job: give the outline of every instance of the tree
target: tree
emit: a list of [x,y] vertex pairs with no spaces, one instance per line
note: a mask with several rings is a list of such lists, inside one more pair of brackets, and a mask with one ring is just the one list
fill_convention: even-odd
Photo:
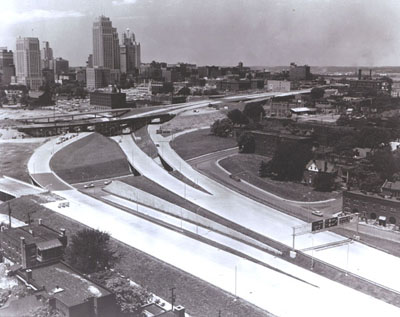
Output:
[[270,160],[268,163],[263,160],[262,160],[260,164],[259,171],[259,176],[262,177],[266,177],[270,175]]
[[238,140],[239,152],[244,153],[254,153],[255,151],[255,140],[253,134],[249,132],[245,132],[240,135]]
[[317,100],[322,98],[324,96],[325,90],[323,88],[316,87],[312,88],[312,89],[310,93],[310,95],[313,100]]
[[317,173],[313,181],[313,185],[314,187],[317,191],[328,192],[333,190],[334,188],[335,183],[334,180],[334,175],[326,173]]
[[375,148],[382,144],[388,144],[388,143],[392,138],[393,137],[391,132],[389,129],[373,127],[364,127],[366,128],[362,128],[358,135],[357,139],[357,143],[359,147]]
[[32,310],[29,314],[23,317],[61,317],[66,316],[57,309],[50,306],[48,302],[45,305]]
[[242,112],[238,109],[233,109],[235,110],[232,110],[227,113],[227,117],[235,124],[247,124],[248,122],[248,120],[246,116],[244,116]]
[[78,98],[84,99],[86,97],[87,93],[87,91],[82,87],[79,86],[74,89],[74,96]]
[[351,151],[355,147],[357,142],[354,136],[355,135],[349,135],[342,137],[337,140],[334,146],[335,152],[339,153],[345,151]]
[[243,115],[253,122],[259,122],[265,115],[265,111],[263,107],[260,103],[250,103],[246,105],[243,111]]
[[227,137],[232,131],[233,127],[232,121],[230,119],[226,118],[225,119],[219,120],[217,120],[212,124],[211,129],[211,133],[217,136],[223,137]]
[[84,229],[79,231],[74,235],[72,237],[66,252],[66,261],[72,266],[83,273],[91,273],[103,270],[106,268],[113,267],[119,258],[116,254],[116,252],[112,250],[109,243],[110,237],[108,233],[97,230],[89,229]]
[[383,180],[377,175],[373,173],[367,176],[367,177],[360,181],[360,189],[363,190],[371,192],[379,193],[382,185],[383,184]]
[[303,175],[304,169],[308,161],[311,159],[312,155],[310,147],[300,143],[288,143],[284,142],[279,144],[273,157],[271,161],[271,172],[277,175],[278,179],[283,180],[292,180],[297,181],[301,180]]
[[126,279],[119,277],[114,277],[106,281],[105,286],[111,290],[115,294],[117,303],[122,313],[138,313],[143,305],[149,303],[153,296],[146,290],[138,286],[132,284]]
[[189,88],[188,87],[184,87],[180,89],[177,94],[179,95],[183,95],[187,96],[190,95],[191,92]]
[[381,179],[392,179],[393,175],[397,172],[399,171],[399,167],[396,161],[395,160],[393,155],[389,147],[373,152],[375,153],[371,156],[370,160],[373,165],[374,171],[378,174],[379,174]]

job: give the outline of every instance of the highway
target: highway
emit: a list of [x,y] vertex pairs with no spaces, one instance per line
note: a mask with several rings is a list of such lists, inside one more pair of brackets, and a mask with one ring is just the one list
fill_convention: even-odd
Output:
[[[186,196],[187,199],[195,201],[204,208],[212,211],[219,215],[261,234],[290,246],[292,245],[292,227],[304,225],[303,221],[282,213],[275,209],[261,204],[219,184],[200,173],[193,168],[173,151],[169,143],[172,137],[164,137],[156,133],[157,126],[149,126],[149,132],[154,142],[159,144],[158,152],[168,164],[178,170],[188,179],[193,180],[213,194],[211,197],[199,198]],[[325,262],[400,292],[400,277],[396,273],[400,263],[399,258],[357,242],[354,243],[321,250],[317,252],[307,251],[307,253]],[[331,232],[326,231],[310,235],[304,235],[296,237],[296,248],[300,250],[336,242],[343,240],[343,237]],[[386,268],[383,273],[376,274],[377,263],[373,259],[379,259],[379,264]],[[154,180],[158,177],[153,172],[149,177]]]
[[[374,316],[378,315],[391,316],[398,316],[400,311],[397,307],[390,305],[284,261],[264,252],[260,253],[247,245],[231,244],[247,254],[253,255],[269,266],[279,269],[282,273],[207,244],[141,218],[81,193],[65,183],[66,188],[59,190],[55,187],[55,193],[69,201],[71,206],[67,208],[59,208],[57,203],[46,203],[46,207],[91,227],[107,231],[115,238],[213,284],[279,316],[323,316],[353,315]],[[288,216],[254,201],[220,185],[195,171],[170,148],[168,142],[160,142],[162,146],[158,148],[166,160],[188,178],[197,183],[212,194],[207,194],[182,183],[164,170],[135,145],[129,134],[116,138],[122,140],[119,144],[126,154],[129,162],[144,175],[179,195],[207,209],[211,210],[253,230],[287,244],[291,244],[291,226],[302,224],[300,220]],[[50,159],[43,156],[50,156],[68,144],[58,145],[51,141],[38,148],[29,162],[28,167],[32,177],[39,173],[53,174],[55,178],[62,182],[51,170],[49,166]],[[374,253],[371,248],[363,249],[354,243],[350,246],[344,246],[344,250],[351,249],[350,256],[352,261],[354,255],[360,252],[362,261],[366,262],[366,256],[379,259],[388,271],[385,277],[393,273],[400,263],[397,258],[382,256],[382,252]],[[297,242],[301,249],[322,242],[337,242],[338,236],[328,233],[301,237]],[[380,277],[378,283],[398,287],[398,278],[394,274],[391,284],[387,279]],[[349,265],[349,259],[347,255],[347,269],[365,274],[365,271],[357,271],[360,265]],[[335,255],[345,262],[346,256],[335,251]],[[40,184],[48,189],[53,189],[52,183]],[[130,202],[118,202],[128,207]],[[341,305],[331,305],[332,299]],[[318,256],[316,251],[310,251],[314,256]],[[220,240],[215,234],[212,239]],[[224,238],[225,243],[231,243]]]
[[231,149],[223,150],[187,160],[187,162],[197,170],[213,179],[241,192],[249,195],[259,200],[268,205],[286,208],[289,204],[295,207],[290,210],[296,212],[298,212],[300,216],[305,216],[312,220],[319,219],[311,214],[311,210],[323,210],[326,215],[340,211],[342,203],[340,199],[331,199],[324,201],[313,201],[309,202],[305,201],[295,201],[283,198],[261,189],[245,181],[241,175],[236,175],[240,180],[240,182],[229,177],[230,173],[220,166],[219,161],[227,157],[238,154],[238,148],[233,148]]

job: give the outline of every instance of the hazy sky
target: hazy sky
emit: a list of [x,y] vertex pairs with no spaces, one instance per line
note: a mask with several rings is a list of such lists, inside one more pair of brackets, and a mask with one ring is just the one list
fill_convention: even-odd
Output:
[[287,65],[292,61],[316,66],[331,65],[365,66],[400,65],[400,0],[207,0],[0,0],[0,45],[15,50],[15,40],[17,36],[38,36],[40,41],[49,41],[55,56],[69,59],[72,66],[84,65],[88,55],[92,50],[92,37],[91,28],[95,17],[103,14],[110,17],[119,34],[128,27],[135,32],[136,38],[142,44],[142,61],[191,62],[201,65],[236,65],[240,60],[246,65],[259,66]]

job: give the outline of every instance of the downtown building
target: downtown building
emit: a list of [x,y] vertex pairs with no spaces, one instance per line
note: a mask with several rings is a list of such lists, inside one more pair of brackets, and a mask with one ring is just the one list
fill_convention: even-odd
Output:
[[93,24],[93,68],[88,67],[86,76],[87,78],[87,89],[97,89],[119,81],[120,69],[120,50],[118,34],[116,28],[113,27],[110,18],[101,15]]
[[44,41],[43,43],[42,54],[42,69],[51,69],[50,64],[53,59],[53,51],[51,47],[50,48],[49,43],[48,41]]
[[13,53],[11,50],[7,50],[7,47],[0,47],[0,84],[3,85],[9,85],[11,82],[12,77],[15,76],[15,69],[14,62]]
[[123,33],[123,39],[122,44],[120,47],[120,64],[121,72],[128,74],[133,74],[140,68],[141,60],[141,52],[140,43],[136,43],[135,34],[130,32],[128,28],[127,31]]
[[16,64],[16,79],[18,84],[26,85],[30,89],[34,90],[38,90],[41,85],[43,81],[42,79],[41,58],[39,39],[30,37],[22,38],[17,38],[16,47],[15,66]]

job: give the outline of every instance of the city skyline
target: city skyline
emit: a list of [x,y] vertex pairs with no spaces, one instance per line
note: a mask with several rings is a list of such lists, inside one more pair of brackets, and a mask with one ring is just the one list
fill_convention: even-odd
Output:
[[167,0],[163,1],[129,0],[45,1],[12,0],[2,4],[3,8],[0,16],[4,22],[0,29],[1,45],[15,51],[15,40],[18,36],[25,37],[38,37],[41,42],[49,41],[55,56],[61,56],[71,61],[72,66],[84,65],[88,55],[92,50],[91,36],[93,20],[103,14],[111,19],[119,34],[129,27],[141,41],[143,62],[164,61],[169,63],[188,62],[200,65],[235,65],[241,60],[245,65],[260,66],[288,65],[291,61],[316,66],[393,66],[400,65],[400,36],[395,32],[396,22],[400,16],[400,4],[395,1],[387,1],[383,4],[376,1],[280,1],[195,1]]

